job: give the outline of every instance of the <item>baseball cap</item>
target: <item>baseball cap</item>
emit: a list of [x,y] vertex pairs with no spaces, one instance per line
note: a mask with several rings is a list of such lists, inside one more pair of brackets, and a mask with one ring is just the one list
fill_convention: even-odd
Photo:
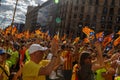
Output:
[[29,50],[29,54],[31,54],[35,52],[40,50],[41,51],[45,51],[49,48],[45,47],[44,47],[39,44],[33,44],[29,47],[28,52]]
[[0,55],[3,54],[7,53],[6,52],[4,49],[0,49]]

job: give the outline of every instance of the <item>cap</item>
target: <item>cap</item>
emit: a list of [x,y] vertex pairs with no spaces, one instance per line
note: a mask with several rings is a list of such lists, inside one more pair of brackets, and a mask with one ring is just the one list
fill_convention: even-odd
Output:
[[0,49],[0,55],[3,54],[7,53],[6,52],[4,49]]
[[29,50],[29,54],[33,54],[35,52],[40,50],[41,51],[45,51],[49,48],[45,47],[43,47],[39,44],[33,44],[29,47],[28,52]]

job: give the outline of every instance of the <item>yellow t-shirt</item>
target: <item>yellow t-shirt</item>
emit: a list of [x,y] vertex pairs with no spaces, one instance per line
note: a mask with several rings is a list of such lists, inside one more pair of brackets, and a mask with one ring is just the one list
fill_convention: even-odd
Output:
[[101,74],[106,72],[106,69],[104,68],[100,68],[102,69],[99,69],[96,71],[97,75],[96,76],[96,80],[105,80],[104,76],[103,78]]
[[39,65],[43,67],[47,66],[50,61],[51,60],[43,60],[41,61],[40,61]]
[[[0,67],[0,75],[3,75],[3,80],[8,80],[8,77],[2,69]],[[1,66],[5,69],[8,75],[10,75],[9,67],[6,65],[5,66],[1,65],[0,66]]]
[[114,80],[120,80],[120,76],[117,76],[117,78],[116,76]]
[[[46,77],[46,75],[40,75],[40,76],[38,76],[39,70],[41,67],[44,67],[46,65],[46,62],[44,63],[44,61],[41,61],[40,64],[36,64],[36,63],[34,63],[33,61],[28,61],[28,62],[26,62],[26,64],[24,66],[22,71],[23,80],[46,80],[45,76]],[[45,64],[45,65],[44,64]]]

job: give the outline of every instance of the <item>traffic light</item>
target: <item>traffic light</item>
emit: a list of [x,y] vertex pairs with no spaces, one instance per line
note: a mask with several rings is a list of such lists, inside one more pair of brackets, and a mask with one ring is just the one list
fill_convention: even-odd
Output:
[[60,23],[61,21],[61,20],[58,16],[56,19],[56,23]]
[[54,1],[57,5],[59,2],[59,0],[54,0]]

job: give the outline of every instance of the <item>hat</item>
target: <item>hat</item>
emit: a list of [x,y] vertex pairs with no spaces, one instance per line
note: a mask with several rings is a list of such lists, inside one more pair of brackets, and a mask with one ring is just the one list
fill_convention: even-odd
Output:
[[4,49],[0,49],[0,55],[3,54],[7,53],[6,52]]
[[28,52],[29,50],[29,54],[31,54],[35,52],[41,50],[39,51],[44,51],[48,49],[47,47],[43,47],[39,44],[33,44],[29,47]]

